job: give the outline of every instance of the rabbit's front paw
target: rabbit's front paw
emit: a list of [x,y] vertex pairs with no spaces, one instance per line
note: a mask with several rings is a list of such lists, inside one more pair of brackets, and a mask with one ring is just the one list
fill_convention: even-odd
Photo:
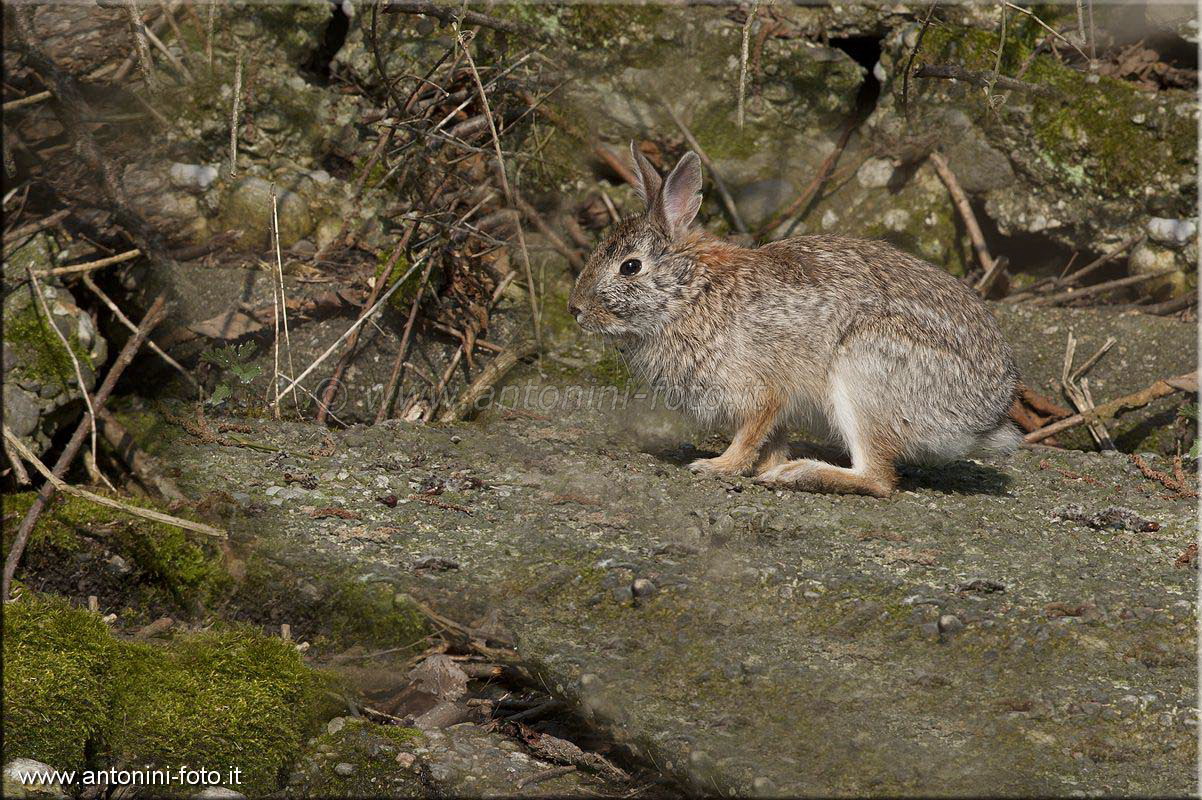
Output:
[[750,468],[746,465],[733,464],[721,457],[698,459],[689,464],[689,468],[693,473],[698,474],[717,476],[744,476],[750,473]]

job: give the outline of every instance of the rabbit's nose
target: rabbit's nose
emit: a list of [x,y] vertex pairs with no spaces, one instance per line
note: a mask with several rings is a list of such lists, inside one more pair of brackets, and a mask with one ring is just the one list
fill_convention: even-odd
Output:
[[574,317],[572,318],[578,319],[581,312],[581,309],[577,305],[573,303],[569,303],[568,308],[569,313]]

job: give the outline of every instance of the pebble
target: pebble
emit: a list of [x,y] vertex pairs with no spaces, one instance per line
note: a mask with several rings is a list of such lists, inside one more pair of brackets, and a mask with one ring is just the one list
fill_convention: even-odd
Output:
[[957,616],[948,614],[939,617],[938,623],[938,627],[941,632],[948,633],[953,633],[957,632],[965,627],[963,622]]
[[632,588],[629,586],[620,586],[612,589],[612,594],[615,600],[620,604],[624,604],[632,602],[634,595]]
[[218,170],[212,166],[174,163],[169,167],[169,176],[172,183],[177,186],[183,188],[195,187],[203,190],[208,188],[218,176]]
[[210,786],[193,795],[194,798],[206,800],[246,800],[246,796],[243,794],[223,786]]
[[633,581],[631,588],[633,596],[638,597],[649,597],[657,592],[658,588],[654,582],[645,578],[638,578]]
[[1146,230],[1150,238],[1156,241],[1172,244],[1183,244],[1193,239],[1197,233],[1197,223],[1189,219],[1176,219],[1156,217],[1151,217],[1146,224]]
[[327,733],[331,735],[335,734],[342,730],[346,724],[346,719],[343,717],[335,717],[326,724]]
[[334,772],[338,775],[344,777],[348,777],[352,775],[356,772],[355,766],[346,762],[339,762],[334,768]]
[[778,792],[776,785],[772,780],[766,777],[761,776],[755,778],[753,782],[753,790],[756,795],[765,797],[776,796]]
[[399,752],[396,757],[396,763],[404,769],[412,767],[416,760],[416,758],[413,754],[405,752]]

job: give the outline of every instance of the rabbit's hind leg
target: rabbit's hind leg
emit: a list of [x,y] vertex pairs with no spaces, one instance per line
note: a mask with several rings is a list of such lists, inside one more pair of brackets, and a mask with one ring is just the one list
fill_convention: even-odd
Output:
[[780,415],[781,405],[780,401],[772,400],[764,404],[747,416],[739,427],[727,449],[719,457],[694,460],[688,468],[695,473],[730,476],[752,474],[767,443],[772,444],[777,421]]
[[782,425],[774,431],[762,448],[754,468],[754,474],[760,474],[783,464],[789,460],[790,452],[788,437],[788,429]]
[[762,471],[755,478],[756,482],[810,492],[871,495],[878,497],[888,497],[896,486],[896,474],[893,463],[897,448],[891,444],[892,438],[888,432],[868,423],[843,388],[841,381],[832,381],[831,394],[832,403],[829,416],[830,425],[844,441],[851,456],[852,466],[848,468],[812,459],[802,459],[787,461]]

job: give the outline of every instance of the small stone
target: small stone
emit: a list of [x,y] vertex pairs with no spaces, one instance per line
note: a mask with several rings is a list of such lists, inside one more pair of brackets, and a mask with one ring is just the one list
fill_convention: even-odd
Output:
[[450,437],[450,441],[455,444],[462,442],[462,437],[458,435],[453,435]]
[[776,796],[778,792],[776,785],[772,780],[766,777],[761,776],[755,778],[753,782],[753,791],[757,796],[766,797]]
[[202,798],[205,800],[246,800],[246,796],[243,794],[223,786],[210,786],[199,792],[192,797],[197,798]]
[[126,575],[130,573],[132,569],[128,562],[122,556],[115,554],[105,561],[109,569],[118,575]]
[[634,597],[648,597],[656,593],[658,588],[654,582],[645,578],[638,578],[633,581],[631,588]]
[[334,772],[338,775],[344,777],[352,776],[356,771],[355,765],[345,762],[339,762],[334,768]]
[[864,162],[857,171],[856,178],[860,185],[865,188],[883,188],[889,186],[894,174],[894,166],[886,159],[872,158]]
[[50,776],[54,772],[49,765],[27,758],[15,758],[4,765],[3,774],[5,794],[10,796],[47,797],[67,797],[61,783],[43,783],[43,776]]
[[401,752],[396,755],[395,762],[404,769],[412,767],[416,760],[416,758],[413,754],[405,752]]
[[698,770],[705,770],[709,768],[713,765],[713,759],[705,750],[692,750],[689,755],[689,763],[692,768]]
[[941,632],[948,633],[953,633],[957,632],[965,627],[963,622],[956,615],[946,614],[939,617],[938,623],[938,627]]
[[634,594],[632,588],[629,586],[620,586],[612,589],[612,595],[617,602],[621,604],[627,604],[633,601]]
[[344,728],[346,724],[346,718],[342,717],[335,717],[328,722],[326,726],[327,733],[331,735],[336,734]]

